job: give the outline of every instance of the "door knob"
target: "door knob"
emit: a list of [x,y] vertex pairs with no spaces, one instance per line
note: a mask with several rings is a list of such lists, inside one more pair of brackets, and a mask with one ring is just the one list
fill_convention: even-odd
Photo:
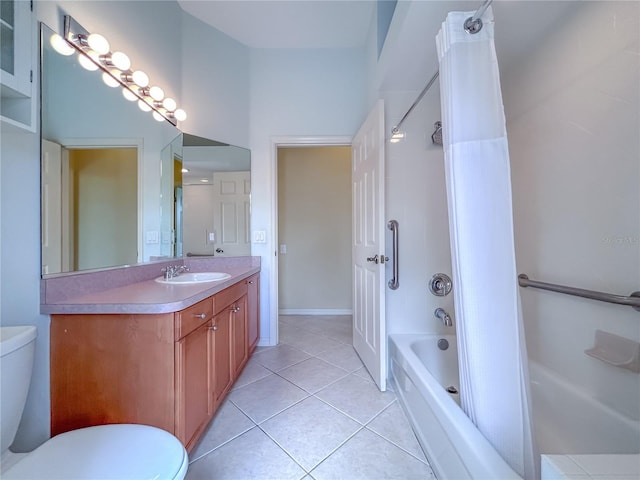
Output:
[[372,257],[368,257],[366,258],[367,262],[373,262],[377,264],[379,263],[379,257],[377,254]]

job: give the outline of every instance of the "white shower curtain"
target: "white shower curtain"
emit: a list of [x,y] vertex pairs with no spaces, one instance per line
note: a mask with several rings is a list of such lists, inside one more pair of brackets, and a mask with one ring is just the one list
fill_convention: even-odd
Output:
[[515,262],[509,157],[504,113],[493,34],[493,12],[489,8],[482,17],[484,25],[480,32],[471,35],[464,30],[463,23],[475,12],[450,12],[436,38],[439,57],[443,134],[453,270],[462,403],[466,413],[512,468],[524,478],[534,479],[538,469],[535,465],[531,428],[526,351]]

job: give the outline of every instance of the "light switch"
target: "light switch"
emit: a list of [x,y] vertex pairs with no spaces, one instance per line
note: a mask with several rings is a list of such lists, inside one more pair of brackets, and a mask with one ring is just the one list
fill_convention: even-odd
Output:
[[266,243],[266,231],[260,230],[258,231],[254,231],[254,243]]
[[207,242],[211,244],[215,243],[215,233],[213,232],[207,232]]
[[146,238],[145,240],[147,244],[158,244],[159,242],[159,232],[157,231],[147,231],[145,236]]
[[280,249],[280,254],[286,254],[287,252],[287,245],[285,244],[280,244],[279,251]]

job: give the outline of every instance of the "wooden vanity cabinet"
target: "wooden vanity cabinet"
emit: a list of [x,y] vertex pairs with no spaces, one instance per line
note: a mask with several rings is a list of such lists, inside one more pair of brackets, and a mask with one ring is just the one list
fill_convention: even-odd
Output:
[[213,307],[214,299],[209,298],[175,314],[175,335],[178,340],[175,343],[175,382],[176,398],[175,435],[182,440],[185,445],[189,445],[195,442],[206,426],[213,412],[213,407],[210,397],[214,365],[212,360],[215,348],[211,340]]
[[246,279],[180,312],[163,314],[109,315],[51,315],[51,435],[89,426],[113,423],[137,423],[157,426],[175,434],[189,451],[196,444],[248,359],[250,348],[248,333],[248,319],[257,319],[257,313],[249,310],[258,303],[251,303],[251,285]]

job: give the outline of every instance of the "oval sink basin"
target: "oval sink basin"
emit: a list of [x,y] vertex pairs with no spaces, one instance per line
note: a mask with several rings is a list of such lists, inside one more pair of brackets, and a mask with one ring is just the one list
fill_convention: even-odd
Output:
[[178,276],[167,279],[163,277],[156,278],[155,281],[159,283],[170,284],[193,284],[225,280],[230,278],[230,274],[222,272],[192,272],[178,274]]

